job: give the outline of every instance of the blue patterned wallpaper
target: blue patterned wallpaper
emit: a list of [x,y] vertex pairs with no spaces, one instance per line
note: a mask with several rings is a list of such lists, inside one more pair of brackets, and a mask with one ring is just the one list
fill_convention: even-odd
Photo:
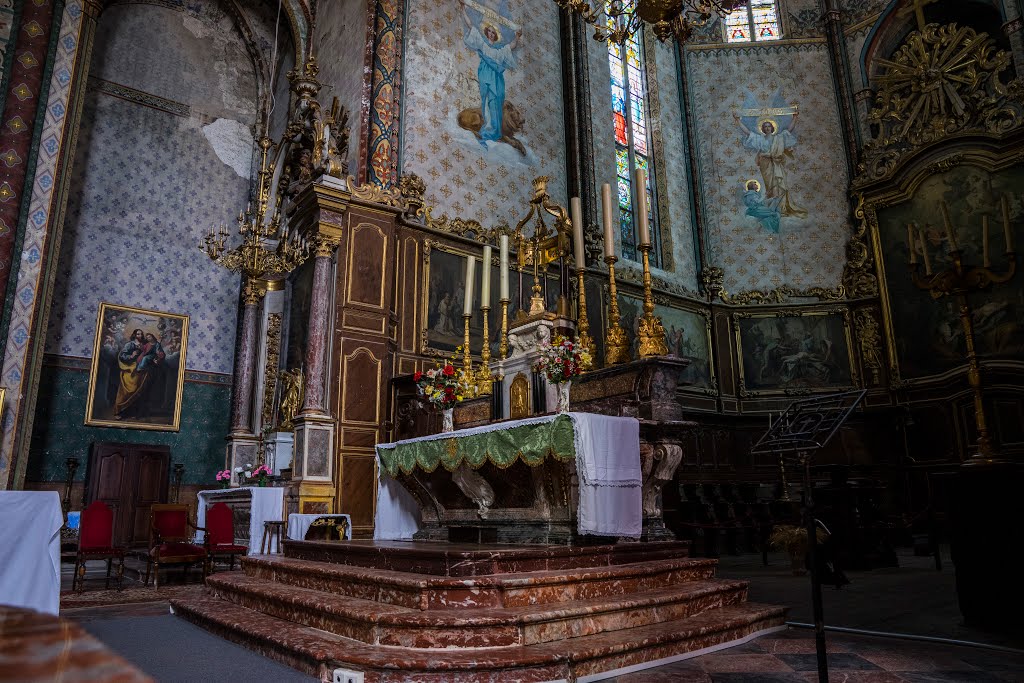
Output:
[[92,443],[104,441],[169,445],[171,449],[170,463],[182,462],[185,466],[183,482],[187,484],[214,484],[215,473],[225,465],[225,436],[229,428],[231,391],[228,377],[207,376],[208,380],[221,380],[217,383],[186,380],[182,398],[181,428],[179,432],[87,427],[84,423],[85,405],[89,378],[88,371],[77,367],[81,362],[72,360],[62,368],[50,361],[44,364],[41,375],[27,475],[27,481],[61,481],[66,477],[65,459],[73,456],[79,458],[81,465],[76,474],[78,480],[84,479],[88,454]]

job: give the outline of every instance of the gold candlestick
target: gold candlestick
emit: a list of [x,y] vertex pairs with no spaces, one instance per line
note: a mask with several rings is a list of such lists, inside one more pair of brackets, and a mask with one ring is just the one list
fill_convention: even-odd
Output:
[[930,268],[923,278],[916,263],[910,264],[912,280],[919,289],[929,292],[935,300],[947,296],[956,297],[965,340],[968,382],[973,394],[975,421],[978,434],[977,444],[978,452],[969,458],[966,464],[987,464],[1000,461],[990,436],[984,407],[981,368],[975,345],[975,335],[972,310],[968,294],[989,289],[993,286],[1006,283],[1014,277],[1016,268],[1016,255],[1010,243],[1008,248],[1005,254],[1008,264],[1005,272],[997,273],[986,267],[973,267],[963,264],[963,249],[957,248],[950,252],[953,267],[931,274]]
[[638,326],[639,348],[639,357],[644,358],[667,355],[668,351],[664,329],[661,319],[653,314],[655,306],[652,293],[652,281],[650,272],[649,257],[651,244],[639,244],[638,248],[642,253],[644,300],[643,308],[644,312]]
[[474,375],[470,350],[470,325],[471,315],[464,315],[464,333],[463,356],[463,380],[466,386],[467,398],[472,398],[475,394],[476,384],[474,379]]
[[500,299],[501,311],[501,328],[499,344],[499,354],[502,361],[506,360],[508,351],[508,316],[509,298]]
[[490,354],[489,339],[489,306],[482,306],[481,310],[483,317],[482,346],[481,353],[481,363],[476,375],[477,395],[490,395],[492,392],[492,383],[493,379],[489,367]]
[[609,326],[606,332],[605,345],[605,365],[608,366],[627,362],[631,360],[630,344],[625,331],[619,326],[620,319],[617,300],[617,292],[614,265],[618,258],[614,255],[606,254],[605,259],[609,269],[609,292],[610,296],[609,311]]
[[584,269],[581,267],[576,269],[578,281],[578,309],[577,332],[577,341],[580,346],[589,350],[593,350],[593,340],[589,333],[589,322],[587,317],[586,302],[584,284]]

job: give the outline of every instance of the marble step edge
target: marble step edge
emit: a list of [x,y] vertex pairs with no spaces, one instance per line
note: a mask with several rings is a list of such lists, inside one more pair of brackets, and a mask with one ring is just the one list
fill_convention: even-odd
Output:
[[449,544],[438,543],[438,548],[434,550],[414,546],[406,550],[386,546],[380,547],[361,544],[357,541],[283,541],[285,557],[336,564],[432,575],[466,577],[495,574],[602,567],[633,563],[639,558],[649,561],[689,557],[689,542],[673,541],[619,544],[612,546],[527,546],[519,548],[497,548],[486,551],[452,551],[443,549]]
[[638,588],[647,589],[684,581],[698,581],[713,578],[718,560],[681,558],[574,570],[569,574],[564,570],[476,576],[460,578],[371,569],[268,555],[247,557],[242,560],[242,569],[247,575],[292,585],[297,585],[419,609],[516,606],[527,604],[540,604],[585,596],[616,595]]
[[692,618],[536,645],[499,648],[428,651],[392,646],[369,645],[256,612],[209,595],[171,599],[172,609],[179,616],[217,634],[326,681],[335,667],[346,667],[366,672],[366,683],[398,683],[415,674],[418,683],[490,683],[513,680],[523,683],[536,683],[607,671],[731,642],[761,631],[782,627],[787,608],[750,603],[716,609]]
[[561,603],[555,608],[543,605],[509,609],[435,610],[424,612],[336,596],[318,591],[283,586],[246,577],[221,575],[208,580],[208,589],[223,599],[267,614],[364,642],[417,648],[494,647],[520,644],[525,645],[627,628],[638,623],[659,623],[696,615],[708,610],[744,602],[747,594],[746,582],[718,580],[647,592],[625,599],[602,599]]

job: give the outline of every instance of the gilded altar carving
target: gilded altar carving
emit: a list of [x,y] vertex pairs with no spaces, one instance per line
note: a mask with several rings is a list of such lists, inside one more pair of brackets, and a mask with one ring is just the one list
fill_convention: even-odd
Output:
[[268,317],[267,325],[266,360],[264,375],[264,385],[262,409],[262,424],[267,427],[272,424],[274,409],[274,400],[277,386],[278,374],[278,367],[280,360],[281,330],[282,316],[278,313],[271,313]]
[[477,221],[471,219],[449,218],[446,213],[438,217],[433,216],[431,206],[423,209],[425,227],[434,231],[458,236],[484,244],[496,244],[501,234],[514,235],[513,231],[509,229],[507,225],[501,224],[493,228],[487,228]]
[[[877,219],[874,213],[865,211],[864,195],[860,195],[855,211],[856,226],[846,247],[847,262],[844,268],[843,277],[843,283],[852,298],[872,297],[878,295],[878,282],[874,270],[874,264],[867,241],[869,228]],[[877,223],[873,227],[877,231]]]
[[948,137],[966,133],[1000,135],[1019,126],[1024,115],[1024,84],[1019,80],[1006,80],[1003,75],[1012,62],[1010,52],[996,50],[996,40],[967,26],[929,24],[909,34],[890,59],[878,61],[886,70],[877,78],[880,88],[867,120],[877,132],[874,139],[865,144],[854,187],[889,177],[905,159],[914,152]]
[[528,379],[524,374],[519,372],[510,385],[510,419],[522,419],[531,416],[530,386]]
[[338,98],[334,98],[330,109],[324,111],[317,98],[322,86],[318,79],[319,67],[315,57],[311,55],[302,67],[287,73],[295,99],[284,138],[292,143],[289,153],[289,171],[282,179],[287,194],[294,195],[321,174],[341,179],[347,173],[348,167],[347,157],[350,131],[348,123],[348,112],[340,106]]
[[819,301],[835,301],[844,299],[846,295],[846,289],[842,284],[834,288],[811,287],[803,290],[787,286],[783,286],[770,290],[753,290],[745,291],[735,294],[730,294],[723,289],[719,289],[718,295],[722,302],[731,305],[770,304],[782,304],[793,298],[813,298]]
[[294,427],[294,419],[303,405],[305,390],[305,380],[301,367],[291,370],[282,370],[279,375],[282,389],[281,394],[278,429],[282,431],[291,431]]
[[357,184],[354,177],[348,175],[347,182],[353,198],[364,201],[393,207],[405,210],[406,206],[405,198],[398,187],[383,187],[374,183],[368,183],[361,185]]
[[856,311],[854,318],[854,325],[862,364],[864,368],[870,375],[870,385],[876,386],[881,383],[881,372],[883,365],[883,360],[881,344],[880,326],[873,309],[865,308]]
[[409,219],[414,219],[422,217],[424,213],[425,201],[424,197],[426,190],[426,186],[423,180],[417,174],[405,174],[400,177],[398,188],[401,195],[405,201],[405,217]]

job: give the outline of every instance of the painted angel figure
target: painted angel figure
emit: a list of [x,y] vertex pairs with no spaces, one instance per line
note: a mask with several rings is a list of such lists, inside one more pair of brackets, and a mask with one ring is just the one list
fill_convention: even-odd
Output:
[[793,157],[793,149],[797,144],[797,139],[793,133],[799,113],[793,112],[788,127],[781,129],[775,119],[767,117],[758,120],[758,131],[751,131],[743,122],[740,114],[734,114],[734,118],[747,136],[743,143],[744,148],[756,152],[756,162],[762,174],[766,201],[777,198],[780,215],[784,217],[791,216],[799,218],[806,218],[807,210],[799,207],[791,201],[786,168],[786,162]]
[[470,19],[464,0],[460,0],[460,7],[467,30],[464,40],[466,47],[476,52],[480,59],[477,73],[481,103],[481,125],[477,135],[481,142],[498,141],[504,137],[503,128],[504,110],[506,94],[505,71],[517,67],[514,51],[523,33],[519,30],[508,44],[501,45],[501,32],[496,26],[485,19],[477,26]]

